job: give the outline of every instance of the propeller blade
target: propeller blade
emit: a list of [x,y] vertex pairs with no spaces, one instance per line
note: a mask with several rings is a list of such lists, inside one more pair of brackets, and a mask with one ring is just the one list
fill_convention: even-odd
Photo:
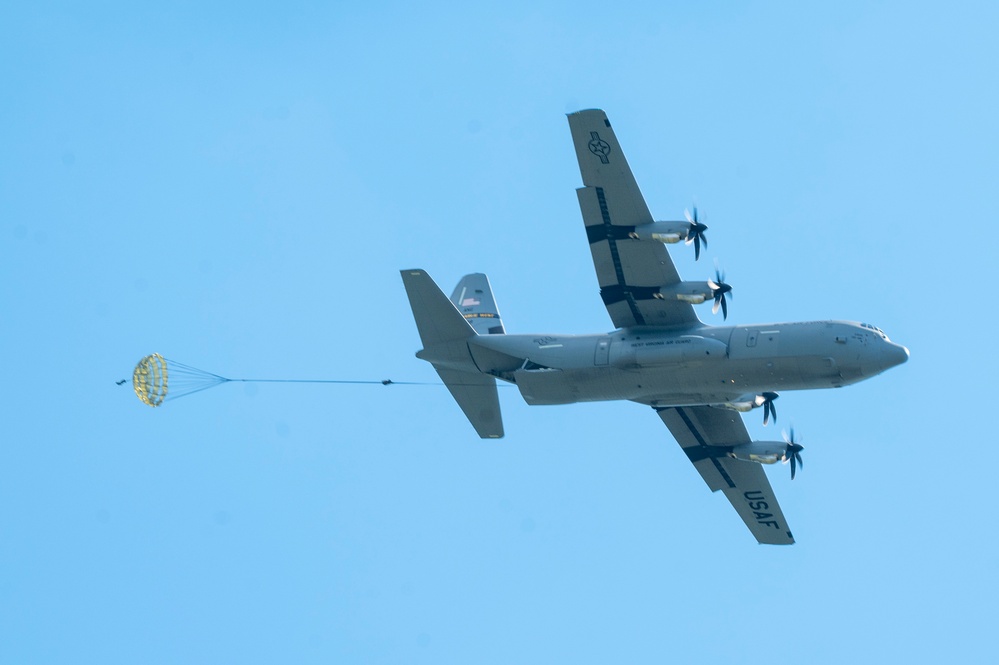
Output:
[[693,206],[693,214],[687,209],[684,210],[684,215],[690,227],[687,231],[685,242],[688,245],[693,244],[695,251],[695,261],[699,259],[700,253],[702,246],[706,249],[708,245],[707,239],[703,232],[709,228],[699,220],[697,206]]
[[779,393],[767,391],[760,396],[762,398],[764,410],[764,427],[768,424],[770,415],[776,424],[777,416],[774,400],[779,397]]
[[793,426],[792,426],[789,434],[784,432],[784,438],[787,443],[787,447],[783,456],[785,462],[790,462],[791,466],[791,475],[793,480],[798,466],[803,467],[803,460],[800,454],[804,447],[796,442]]
[[712,280],[708,279],[706,283],[711,291],[715,302],[711,311],[716,314],[720,308],[723,313],[723,317],[727,320],[727,303],[726,296],[731,294],[732,287],[724,282],[724,272],[720,271],[716,266],[716,279]]

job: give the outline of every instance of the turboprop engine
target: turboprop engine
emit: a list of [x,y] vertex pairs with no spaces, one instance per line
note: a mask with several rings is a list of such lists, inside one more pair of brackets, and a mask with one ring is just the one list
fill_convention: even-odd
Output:
[[628,234],[632,239],[648,240],[671,244],[684,240],[688,245],[693,243],[695,250],[695,260],[699,259],[701,245],[707,246],[707,240],[704,234],[708,227],[698,217],[698,212],[695,206],[692,214],[688,210],[684,210],[686,222],[659,221],[637,226]]
[[700,304],[713,299],[714,303],[712,310],[715,314],[720,308],[723,312],[725,318],[727,318],[727,298],[731,298],[732,287],[724,281],[724,274],[716,269],[716,280],[710,280],[702,282],[681,282],[672,285],[659,287],[652,290],[651,297],[658,299],[670,300],[674,299],[695,304]]
[[714,291],[706,280],[702,282],[682,282],[669,286],[660,287],[652,296],[657,299],[678,300],[695,304],[701,304],[714,297]]
[[733,410],[744,413],[761,406],[764,408],[764,415],[763,424],[768,425],[771,415],[776,423],[777,415],[775,406],[773,403],[779,396],[778,392],[769,391],[758,394],[746,394],[739,397],[738,399],[727,402],[710,405],[719,408],[724,408]]
[[634,239],[648,240],[660,242],[667,244],[673,244],[687,239],[691,227],[690,223],[677,221],[673,222],[663,221],[659,221],[637,226],[628,235]]
[[800,454],[803,448],[795,438],[793,426],[789,434],[784,433],[784,442],[768,441],[754,441],[749,443],[733,446],[728,450],[728,455],[736,459],[764,464],[773,464],[779,461],[790,464],[792,481],[795,477],[797,467],[803,466],[803,461]]
[[788,447],[787,443],[783,441],[754,441],[750,443],[734,446],[728,454],[731,457],[745,461],[755,462],[763,464],[773,464],[783,460]]

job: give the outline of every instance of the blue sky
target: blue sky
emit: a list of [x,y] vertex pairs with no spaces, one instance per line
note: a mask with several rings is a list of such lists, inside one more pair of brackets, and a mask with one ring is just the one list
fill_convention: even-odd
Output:
[[[997,10],[989,3],[631,3],[623,10],[598,2],[467,4],[372,2],[363,8],[325,3],[173,3],[159,7],[100,2],[9,4],[0,10],[0,388],[0,661],[14,663],[219,663],[878,662],[981,661],[989,653],[998,582],[992,469],[999,463],[990,417],[996,371],[990,286],[997,252]],[[510,332],[604,332],[611,327],[598,293],[574,190],[581,182],[564,113],[593,106],[607,110],[655,217],[675,219],[695,201],[710,224],[708,262],[672,250],[682,276],[705,280],[716,257],[735,288],[730,323],[836,318],[872,322],[912,350],[910,363],[856,387],[782,395],[779,418],[803,434],[805,469],[792,484],[786,466],[767,470],[799,543],[789,548],[759,547],[722,496],[711,494],[654,413],[630,402],[529,408],[512,389],[501,393],[507,437],[480,442],[443,387],[229,384],[150,410],[116,382],[150,351],[232,377],[435,380],[432,369],[412,356],[420,344],[397,270],[424,267],[448,291],[465,272],[487,272]],[[754,413],[747,421],[754,437],[773,438]]]

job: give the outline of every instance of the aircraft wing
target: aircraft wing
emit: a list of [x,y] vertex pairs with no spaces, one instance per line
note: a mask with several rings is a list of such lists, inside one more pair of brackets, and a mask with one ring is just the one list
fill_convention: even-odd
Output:
[[760,544],[794,544],[793,538],[762,466],[758,463],[739,460],[728,456],[725,447],[752,441],[738,412],[704,406],[691,407],[671,407],[656,409],[660,416],[712,491],[722,490]]
[[631,239],[628,234],[637,226],[654,221],[607,118],[603,110],[585,110],[567,115],[584,186],[577,193],[603,300],[615,326],[620,328],[638,325],[673,326],[693,325],[699,322],[690,303],[654,298],[658,288],[675,284],[681,281],[664,245],[660,243]]

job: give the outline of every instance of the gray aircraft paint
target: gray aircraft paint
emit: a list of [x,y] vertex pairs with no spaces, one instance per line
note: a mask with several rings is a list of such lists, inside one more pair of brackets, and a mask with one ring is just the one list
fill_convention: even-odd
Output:
[[908,360],[909,352],[872,325],[845,321],[822,321],[710,327],[699,320],[692,306],[712,303],[721,290],[717,282],[682,282],[665,247],[701,234],[706,228],[695,229],[696,214],[685,223],[653,220],[608,119],[600,109],[568,114],[583,184],[577,194],[603,302],[617,329],[612,333],[587,335],[539,334],[506,335],[489,281],[481,272],[464,276],[449,300],[423,270],[403,270],[402,275],[424,347],[416,356],[431,362],[481,438],[503,437],[496,380],[515,384],[528,405],[547,405],[627,399],[653,407],[712,491],[722,491],[760,544],[790,544],[794,541],[762,466],[796,454],[791,442],[751,440],[739,413],[772,404],[777,392],[842,387],[877,375]]
[[[706,326],[680,331],[654,331],[646,329],[627,329],[604,335],[481,335],[467,339],[471,363],[465,366],[520,386],[525,401],[531,404],[563,404],[588,401],[629,400],[653,406],[678,406],[725,403],[748,393],[781,390],[785,391],[840,387],[874,376],[907,360],[907,350],[860,323],[836,321],[712,327]],[[434,362],[431,355],[422,358]]]

